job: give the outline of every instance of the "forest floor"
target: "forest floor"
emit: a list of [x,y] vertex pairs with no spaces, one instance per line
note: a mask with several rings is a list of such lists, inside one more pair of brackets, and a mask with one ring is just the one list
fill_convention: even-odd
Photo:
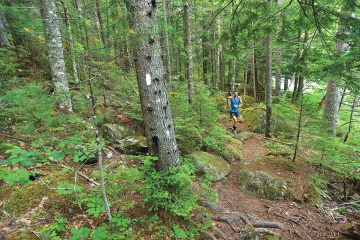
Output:
[[[285,226],[285,230],[275,229],[270,230],[284,239],[351,239],[349,231],[354,221],[359,222],[360,216],[339,214],[339,203],[322,200],[313,189],[311,177],[315,170],[314,166],[300,157],[294,164],[289,158],[279,155],[271,155],[265,143],[269,141],[261,135],[250,131],[251,127],[249,123],[241,123],[238,131],[246,131],[251,133],[252,138],[243,141],[243,153],[244,159],[240,161],[235,161],[231,163],[232,172],[225,180],[213,183],[212,187],[218,191],[219,199],[218,206],[225,208],[230,212],[239,212],[248,214],[253,220],[279,222]],[[242,168],[251,171],[264,171],[273,176],[285,180],[289,191],[284,200],[273,200],[261,199],[242,190],[239,185],[239,173]],[[3,217],[4,222],[0,224],[0,239],[10,239],[27,229],[49,224],[49,209],[55,209],[54,204],[41,197],[49,195],[49,191],[45,189],[44,195],[38,197],[40,204],[36,203],[37,207],[25,210],[25,214],[17,218]],[[101,224],[100,218],[90,218],[86,215],[80,213],[72,214],[67,211],[67,206],[58,199],[59,204],[63,205],[55,210],[68,219],[68,225],[75,226],[97,226]],[[227,223],[214,221],[213,225],[222,231],[228,239],[244,239],[243,235],[234,232]],[[148,213],[147,209],[141,207],[142,196],[136,193],[133,197],[136,203],[130,214],[131,219]],[[81,171],[89,177],[96,166],[84,166]],[[120,115],[124,123],[132,124],[137,126],[127,126],[138,130],[143,128],[121,115]],[[115,153],[113,159],[107,159],[108,163],[121,161],[121,155]],[[43,207],[41,217],[34,219],[30,216]],[[232,124],[227,118],[223,118],[220,123],[227,128]],[[9,190],[4,199],[0,199],[0,208],[4,205],[7,199],[11,194]],[[127,163],[133,166],[140,164],[136,161]],[[82,179],[83,183],[91,186],[91,182]],[[7,187],[4,183],[0,184],[0,189]],[[303,150],[302,155],[307,153]],[[60,208],[65,210],[60,212]]]
[[[311,185],[311,178],[310,174],[314,172],[314,167],[300,159],[293,166],[290,159],[280,156],[270,156],[268,148],[264,147],[264,143],[269,140],[265,139],[262,134],[257,134],[250,131],[251,126],[247,123],[241,123],[238,132],[244,131],[251,132],[253,138],[243,141],[244,160],[240,161],[235,161],[231,163],[232,173],[224,180],[213,184],[219,195],[219,201],[218,205],[225,208],[230,212],[239,212],[248,214],[259,220],[266,221],[279,222],[285,225],[285,230],[270,230],[279,235],[284,239],[352,239],[348,234],[347,229],[351,228],[352,220],[355,220],[355,216],[348,217],[344,215],[340,215],[335,211],[337,204],[334,202],[325,201],[315,204],[314,199],[316,194]],[[273,200],[261,199],[242,190],[239,185],[239,175],[240,169],[252,171],[264,171],[273,176],[285,180],[288,186],[289,192],[284,200]],[[227,223],[219,222],[213,224],[220,229],[230,239],[243,239],[240,234],[234,232]],[[224,121],[223,125],[228,128],[232,123]]]

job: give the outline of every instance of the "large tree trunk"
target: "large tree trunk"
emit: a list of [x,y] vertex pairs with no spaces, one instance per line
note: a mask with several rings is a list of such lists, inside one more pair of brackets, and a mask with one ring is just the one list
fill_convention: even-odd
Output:
[[172,79],[171,64],[171,60],[170,49],[169,36],[168,31],[169,31],[168,27],[167,14],[167,0],[163,0],[163,10],[165,29],[165,39],[166,59],[167,65],[166,63],[167,70],[166,74],[168,83],[169,81],[170,83]]
[[64,13],[64,17],[65,23],[67,30],[68,36],[68,40],[69,50],[71,58],[72,74],[75,84],[78,84],[79,82],[77,66],[76,60],[74,52],[73,42],[73,38],[71,26],[69,17],[68,13],[68,9],[65,0],[61,0],[61,3],[63,7]]
[[54,84],[55,90],[55,94],[59,96],[59,108],[63,111],[68,112],[72,112],[72,106],[68,84],[66,77],[66,73],[61,36],[56,9],[55,0],[41,0],[41,13],[44,24],[45,32],[45,36],[47,44],[48,56],[51,72],[52,80]]
[[3,18],[3,14],[0,9],[0,48],[3,44],[3,46],[10,46],[10,44],[7,37],[7,34],[5,30],[5,26]]
[[130,21],[132,27],[137,35],[134,45],[134,54],[137,77],[140,93],[141,103],[145,127],[145,131],[148,143],[149,149],[151,155],[158,156],[159,160],[157,166],[158,170],[167,170],[171,167],[180,165],[179,156],[175,135],[167,92],[164,67],[161,56],[161,52],[158,29],[156,8],[157,2],[154,0],[129,0],[128,2]]
[[[272,42],[272,37],[271,26],[269,26],[267,35],[266,40],[266,80],[265,84],[266,100],[266,117],[265,132],[265,136],[267,137],[271,137],[271,130],[270,128],[271,124],[272,104],[272,46],[271,48]],[[272,1],[273,0],[269,0],[269,7],[271,7]]]
[[184,46],[186,53],[186,68],[185,66],[186,72],[186,76],[188,84],[188,103],[191,105],[193,102],[194,87],[193,72],[193,58],[192,54],[191,37],[190,27],[189,10],[189,3],[185,0],[183,0],[184,8],[184,15],[183,19],[184,29]]

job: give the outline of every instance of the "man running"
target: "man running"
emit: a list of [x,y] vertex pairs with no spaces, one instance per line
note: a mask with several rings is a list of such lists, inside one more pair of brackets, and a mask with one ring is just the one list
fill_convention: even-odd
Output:
[[229,96],[228,95],[227,100],[230,99],[230,117],[233,118],[233,125],[232,129],[235,134],[236,134],[236,128],[238,120],[239,114],[239,107],[242,107],[243,105],[243,103],[240,96],[238,96],[238,91],[233,91],[233,96]]

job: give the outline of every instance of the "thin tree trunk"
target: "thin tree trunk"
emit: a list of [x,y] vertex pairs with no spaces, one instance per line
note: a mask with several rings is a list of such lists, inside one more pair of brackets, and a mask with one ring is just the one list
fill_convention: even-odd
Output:
[[189,8],[189,3],[185,0],[183,0],[184,8],[184,15],[183,19],[184,23],[184,46],[186,53],[187,60],[186,63],[186,76],[188,84],[188,103],[191,105],[193,102],[194,87],[193,72],[193,58],[192,53],[191,34],[190,29]]
[[101,38],[104,48],[107,48],[107,41],[106,36],[104,30],[104,25],[101,12],[100,4],[99,0],[95,0],[95,6],[97,18],[98,18],[99,28]]
[[344,142],[346,142],[351,131],[352,126],[352,122],[353,116],[354,111],[357,97],[355,95],[352,103],[351,111],[350,115],[349,124],[348,130],[344,139]]
[[[266,92],[266,116],[265,133],[265,137],[271,137],[271,128],[270,130],[271,124],[272,104],[272,46],[271,48],[272,42],[272,37],[271,26],[269,26],[268,29],[268,33],[266,39],[266,88],[265,86]],[[270,8],[273,0],[269,0],[268,3]]]
[[50,67],[52,80],[54,84],[55,92],[56,95],[59,96],[59,103],[58,103],[60,110],[67,112],[72,112],[72,106],[70,94],[68,84],[66,77],[66,71],[63,53],[63,49],[62,45],[61,36],[57,14],[55,0],[41,0],[41,15],[44,22],[45,34],[46,43],[47,43],[48,56]]
[[207,36],[205,33],[202,38],[202,47],[203,59],[202,63],[203,69],[203,80],[205,84],[209,84],[208,73],[208,60],[209,56],[208,49],[207,43],[208,45]]
[[283,86],[284,92],[287,92],[289,86],[288,85],[288,79],[285,75],[284,82],[284,88]]
[[5,32],[5,27],[3,14],[0,9],[0,48],[3,44],[3,46],[10,46],[10,42],[8,40],[6,30]]
[[281,50],[282,49],[278,48],[276,50],[276,63],[275,78],[275,95],[278,96],[280,95],[281,89]]
[[158,31],[156,7],[157,3],[153,0],[129,0],[128,2],[130,23],[135,32],[139,33],[138,37],[134,43],[134,54],[137,77],[140,92],[141,104],[145,126],[145,130],[150,154],[158,157],[157,170],[167,170],[171,167],[180,165],[179,156],[172,119],[166,86],[165,72],[161,56],[161,52],[159,40]]
[[167,81],[170,83],[172,81],[171,62],[170,48],[169,37],[168,31],[169,31],[168,27],[167,18],[167,0],[163,0],[163,10],[165,29],[165,46],[166,52],[165,50],[166,55],[167,69],[166,75],[167,77]]
[[252,69],[251,67],[252,73],[253,87],[253,91],[254,101],[257,101],[257,97],[256,84],[257,86],[256,81],[257,83],[256,69],[255,62],[256,64],[255,55],[255,40],[253,41],[252,52]]
[[78,84],[79,82],[77,66],[74,49],[73,44],[73,38],[71,26],[70,21],[68,14],[68,9],[65,0],[60,0],[63,7],[64,12],[64,16],[65,24],[67,29],[68,37],[68,42],[70,50],[70,54],[72,70],[72,74],[75,84]]
[[295,143],[294,153],[292,161],[295,162],[297,155],[299,142],[301,131],[301,126],[303,111],[303,95],[304,94],[300,95],[300,109],[298,123],[298,128],[297,135]]

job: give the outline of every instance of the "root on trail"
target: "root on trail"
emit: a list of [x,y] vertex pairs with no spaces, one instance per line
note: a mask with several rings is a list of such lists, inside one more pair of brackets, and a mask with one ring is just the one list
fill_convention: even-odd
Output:
[[[264,234],[268,234],[277,236],[279,235],[267,229],[268,228],[273,228],[278,229],[285,230],[285,225],[279,222],[260,221],[256,219],[248,214],[243,212],[229,212],[226,208],[203,201],[199,204],[215,212],[210,218],[214,221],[227,223],[230,227],[235,233],[243,233]],[[227,239],[225,234],[219,229],[213,226],[213,230],[223,239]],[[216,239],[212,233],[207,232],[206,235],[211,239]]]

